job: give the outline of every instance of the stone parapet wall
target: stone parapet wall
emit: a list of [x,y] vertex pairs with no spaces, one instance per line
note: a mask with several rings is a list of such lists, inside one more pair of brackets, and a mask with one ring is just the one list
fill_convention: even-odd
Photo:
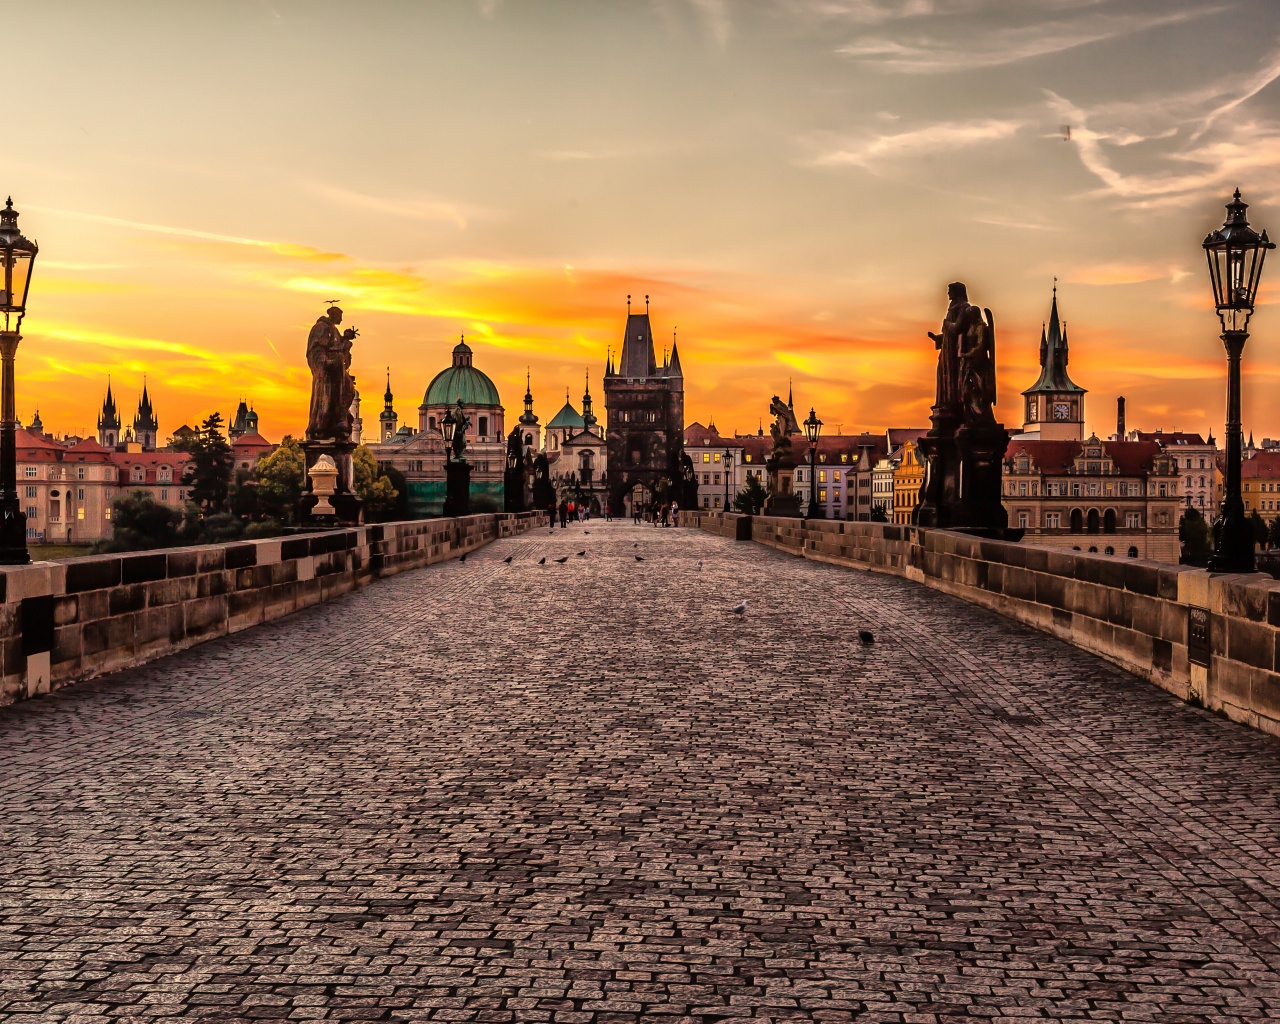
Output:
[[[981,539],[948,531],[866,522],[788,519],[719,513],[696,513],[700,528],[721,536],[744,538],[807,558],[902,576],[1016,619],[1098,655],[1188,701],[1195,702],[1268,733],[1280,737],[1280,582],[1266,575],[1211,574],[1202,569]],[[1192,622],[1199,631],[1207,631],[1206,665],[1192,663]]]
[[0,704],[13,703],[89,677],[129,666],[332,599],[381,577],[456,557],[502,537],[511,537],[548,522],[544,513],[496,514],[392,523],[250,541],[97,556],[0,569]]

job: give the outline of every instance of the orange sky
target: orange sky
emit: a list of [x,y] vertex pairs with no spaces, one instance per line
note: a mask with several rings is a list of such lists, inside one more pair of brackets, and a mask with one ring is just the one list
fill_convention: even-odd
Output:
[[[1038,340],[1055,275],[1072,344],[1071,375],[1089,391],[1088,426],[1109,434],[1118,393],[1127,396],[1130,426],[1222,432],[1224,364],[1198,244],[1238,182],[1260,227],[1280,224],[1277,11],[1263,3],[1227,3],[1234,16],[1206,18],[1195,3],[1062,0],[1016,3],[665,0],[631,5],[442,2],[438,4],[231,3],[203,11],[142,3],[23,10],[10,31],[25,42],[15,70],[47,83],[19,108],[1,179],[41,250],[18,362],[19,413],[59,432],[92,430],[108,374],[129,417],[146,374],[164,434],[249,397],[269,438],[302,429],[309,386],[303,353],[307,328],[334,297],[360,332],[354,360],[367,423],[376,420],[388,364],[401,422],[413,422],[426,385],[463,331],[510,413],[519,409],[527,366],[544,423],[570,393],[578,406],[588,368],[596,397],[607,348],[620,342],[626,295],[651,295],[656,337],[679,330],[688,419],[752,431],[791,378],[802,411],[814,406],[830,431],[926,424],[933,377],[932,343],[950,279],[961,279],[997,319],[1002,419],[1019,427],[1017,393],[1035,380]],[[1245,428],[1280,437],[1279,265],[1270,270],[1246,355]],[[1227,48],[1236,55],[1228,73],[1211,56]]]

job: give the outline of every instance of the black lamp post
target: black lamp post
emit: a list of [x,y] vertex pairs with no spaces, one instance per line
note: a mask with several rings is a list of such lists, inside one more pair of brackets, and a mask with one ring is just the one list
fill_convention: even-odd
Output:
[[730,478],[733,471],[734,461],[734,457],[732,449],[726,448],[723,458],[723,467],[725,475],[725,489],[724,510],[726,513],[731,511],[730,498]]
[[14,365],[30,282],[38,246],[21,235],[17,227],[18,212],[12,206],[10,198],[0,213],[0,259],[3,263],[3,287],[0,291],[0,310],[5,320],[0,334],[0,359],[2,366],[0,405],[0,565],[22,565],[31,562],[26,543],[26,520],[21,508],[16,479],[16,406]]
[[808,419],[803,424],[809,442],[810,464],[810,495],[808,511],[808,518],[822,518],[823,514],[817,498],[816,475],[816,451],[822,423],[816,416],[815,411],[812,406]]
[[1248,335],[1248,323],[1253,310],[1266,251],[1275,247],[1264,230],[1260,235],[1249,226],[1245,212],[1247,207],[1236,188],[1232,202],[1226,204],[1227,216],[1222,227],[1206,236],[1203,245],[1207,257],[1216,307],[1222,326],[1221,336],[1228,355],[1227,428],[1226,443],[1226,488],[1218,522],[1214,525],[1214,551],[1209,562],[1209,570],[1217,572],[1246,573],[1255,571],[1253,528],[1245,515],[1241,491],[1242,438],[1241,415],[1241,357]]
[[441,433],[445,446],[446,463],[452,462],[452,442],[456,424],[451,409],[448,409],[442,418],[440,424]]

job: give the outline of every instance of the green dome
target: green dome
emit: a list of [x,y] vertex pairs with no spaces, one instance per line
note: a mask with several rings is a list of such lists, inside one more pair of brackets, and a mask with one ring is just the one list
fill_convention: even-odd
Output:
[[423,404],[427,406],[455,405],[460,398],[465,406],[501,406],[497,388],[486,375],[471,365],[471,349],[463,342],[454,348],[453,364],[435,376],[427,388]]

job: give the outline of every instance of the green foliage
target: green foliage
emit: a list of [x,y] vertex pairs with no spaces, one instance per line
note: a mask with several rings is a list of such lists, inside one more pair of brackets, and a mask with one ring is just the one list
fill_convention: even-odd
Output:
[[387,475],[380,471],[374,456],[367,446],[361,444],[353,454],[353,463],[355,491],[364,504],[365,517],[372,521],[381,521],[398,507],[399,492]]
[[126,551],[173,546],[180,542],[179,529],[182,519],[181,512],[157,501],[151,494],[138,490],[122,496],[113,501],[112,512],[113,537],[102,545],[103,550]]
[[1212,550],[1212,532],[1209,524],[1197,509],[1188,506],[1179,522],[1179,536],[1182,546],[1182,563],[1194,565],[1205,565]]
[[1253,533],[1255,543],[1259,545],[1265,545],[1268,537],[1268,527],[1266,522],[1260,515],[1256,509],[1249,515],[1249,520]]
[[1268,529],[1268,539],[1267,543],[1269,548],[1280,548],[1280,517],[1276,517],[1271,520]]
[[739,513],[751,515],[759,514],[762,509],[767,495],[757,476],[749,475],[746,479],[746,484],[734,499],[733,508]]
[[225,512],[230,487],[233,458],[231,447],[222,431],[222,418],[216,411],[205,420],[193,438],[181,442],[178,450],[187,452],[189,460],[183,479],[183,485],[188,488],[190,499],[205,515]]
[[870,513],[870,521],[874,522],[885,523],[889,523],[889,514],[883,506],[877,504],[872,506]]
[[244,539],[250,539],[279,536],[283,531],[283,524],[278,520],[270,518],[247,524],[244,529]]
[[295,521],[297,509],[305,484],[305,456],[299,441],[287,434],[276,450],[259,458],[254,471],[256,482],[256,501],[255,518],[274,520],[281,524],[291,524]]

